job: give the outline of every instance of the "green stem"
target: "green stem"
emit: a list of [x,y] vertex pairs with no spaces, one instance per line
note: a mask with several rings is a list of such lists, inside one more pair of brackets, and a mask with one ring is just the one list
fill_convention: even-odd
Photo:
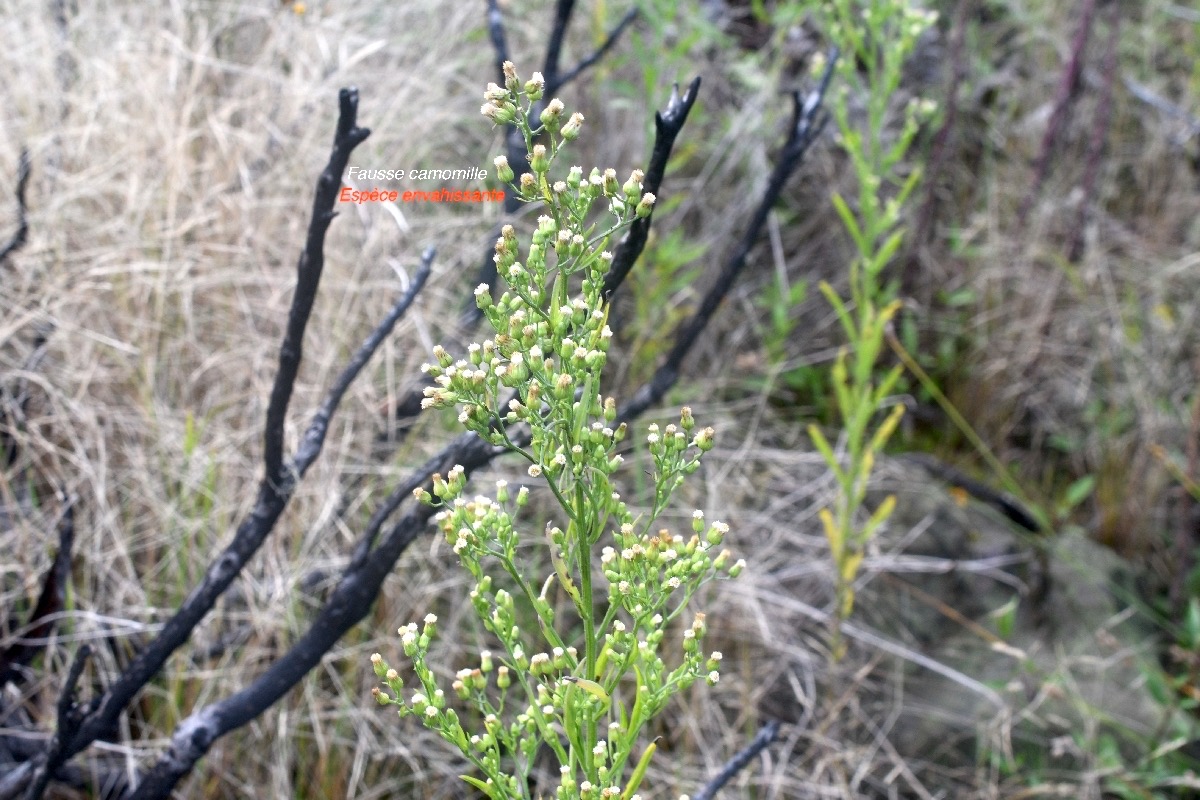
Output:
[[[576,518],[581,521],[576,524],[577,538],[575,542],[579,560],[581,597],[579,610],[584,629],[585,667],[584,677],[590,680],[595,679],[597,656],[594,613],[591,559],[591,544],[594,538],[592,532],[583,521],[589,519],[584,488],[581,481],[575,484]],[[596,742],[594,717],[590,713],[585,715],[584,730],[581,732],[585,750],[585,760],[589,757]]]

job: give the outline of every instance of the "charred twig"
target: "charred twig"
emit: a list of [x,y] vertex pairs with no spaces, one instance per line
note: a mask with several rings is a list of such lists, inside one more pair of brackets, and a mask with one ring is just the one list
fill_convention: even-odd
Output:
[[[380,586],[409,539],[387,563],[387,569],[379,570],[376,555],[346,572],[305,636],[251,685],[236,694],[195,712],[178,726],[168,750],[149,772],[134,794],[134,798],[165,798],[180,778],[186,774],[220,736],[249,722],[272,705],[320,661],[342,634],[366,615]],[[313,459],[319,451],[325,427],[342,395],[415,298],[430,272],[434,251],[431,247],[425,251],[421,266],[412,284],[385,319],[368,337],[328,394],[298,452],[295,463],[307,466],[304,455],[311,452]],[[421,484],[438,468],[446,471],[464,454],[456,448],[431,464],[428,475],[419,470],[412,486],[403,487],[405,496]],[[412,538],[419,532],[430,514],[422,507],[409,514],[419,520],[408,523]],[[363,539],[373,539],[386,517],[377,514],[374,526],[369,528]],[[377,583],[362,578],[357,571],[379,573]]]
[[[600,60],[616,43],[625,30],[637,16],[638,11],[636,7],[630,9],[607,35],[604,41],[590,54],[582,59],[564,74],[561,70],[562,49],[576,0],[558,0],[542,72],[545,83],[545,96],[552,96]],[[489,26],[494,44],[503,42],[502,22],[498,11],[493,15],[492,10],[495,6],[495,0],[489,0]],[[507,52],[497,47],[498,64],[508,59]],[[495,27],[501,27],[499,38],[495,31]]]
[[550,78],[546,77],[548,87],[552,86],[554,91],[558,91],[564,86],[577,78],[584,72],[600,60],[616,43],[624,31],[631,25],[638,15],[638,11],[636,7],[629,10],[609,33],[599,47],[588,56],[582,59],[570,70],[566,73],[556,77],[555,83],[551,83]]
[[[0,800],[11,800],[26,795],[33,780],[32,760],[43,752],[50,735],[29,736],[27,732],[16,730],[8,723],[5,734],[0,734],[0,750],[6,758],[0,765]],[[53,781],[55,788],[65,788],[79,792],[78,796],[93,798],[97,800],[117,800],[125,797],[128,790],[127,775],[123,767],[115,764],[91,764],[84,766],[65,765],[54,772]]]
[[[211,563],[204,577],[157,636],[139,654],[102,696],[93,700],[63,742],[61,750],[64,760],[76,755],[113,726],[123,710],[161,668],[171,654],[182,645],[270,534],[292,495],[297,481],[320,451],[328,419],[319,412],[295,461],[285,467],[282,456],[284,417],[298,370],[303,336],[309,317],[322,270],[324,235],[334,215],[333,208],[341,178],[352,150],[369,135],[369,130],[356,126],[358,90],[344,88],[339,95],[340,114],[330,159],[318,182],[305,249],[299,260],[297,286],[280,355],[280,369],[273,388],[267,418],[264,461],[266,466],[252,513],[239,526],[231,544]],[[323,407],[331,415],[342,395],[335,391]],[[45,757],[38,766],[44,771]],[[351,364],[354,372],[362,368]]]
[[52,322],[41,322],[35,326],[31,352],[25,361],[13,392],[0,388],[0,401],[3,405],[0,409],[0,457],[6,467],[11,467],[16,463],[20,453],[19,442],[19,433],[26,421],[30,395],[30,380],[28,376],[38,369],[47,352],[47,343],[55,328]]
[[168,797],[178,780],[189,772],[217,738],[255,719],[302,679],[346,632],[368,615],[382,585],[405,549],[426,529],[426,524],[436,510],[419,504],[388,530],[377,548],[370,547],[389,515],[417,488],[425,484],[434,472],[447,472],[455,463],[463,466],[469,474],[492,459],[499,452],[474,434],[463,434],[400,485],[374,517],[361,538],[353,561],[303,637],[262,675],[243,690],[193,713],[176,728],[170,747],[147,774],[130,800],[157,800]]
[[75,699],[77,686],[91,652],[91,646],[84,644],[77,653],[69,669],[68,674],[57,703],[57,730],[50,742],[46,755],[46,767],[36,774],[25,796],[27,800],[39,800],[45,791],[51,777],[66,761],[70,756],[69,748],[70,734],[78,725],[81,714]]
[[0,264],[3,264],[9,255],[24,246],[27,240],[28,232],[26,192],[31,171],[31,162],[28,150],[22,148],[19,158],[16,189],[17,211],[18,228],[7,244],[0,248]]
[[0,687],[9,681],[20,682],[22,678],[20,668],[28,665],[43,648],[54,626],[55,620],[64,607],[74,540],[74,497],[66,501],[59,527],[59,545],[56,557],[45,573],[42,582],[42,591],[25,627],[26,633],[0,652]]
[[397,323],[405,314],[423,288],[432,270],[432,262],[436,255],[436,249],[428,246],[423,253],[419,267],[408,288],[396,302],[386,316],[363,342],[330,389],[311,422],[293,460],[293,466],[296,473],[302,475],[318,456],[322,448],[329,424],[345,393],[383,342],[391,333]]
[[[643,181],[643,191],[658,194],[675,141],[697,99],[701,78],[698,76],[692,80],[682,98],[678,95],[678,84],[674,87],[666,109],[655,115],[656,135],[653,150]],[[610,271],[606,276],[602,293],[605,300],[609,300],[631,270],[644,249],[653,217],[653,214],[634,222],[618,244]]]
[[340,112],[333,148],[328,164],[318,180],[306,244],[297,266],[297,282],[283,342],[280,349],[280,365],[271,394],[266,416],[266,427],[264,439],[265,479],[286,495],[286,485],[295,479],[285,473],[283,465],[283,432],[286,415],[302,356],[302,340],[316,295],[324,265],[323,245],[328,227],[336,213],[333,209],[344,172],[352,151],[369,136],[370,130],[356,125],[358,97],[357,89],[343,89],[339,95]]
[[773,720],[764,725],[751,743],[727,762],[720,772],[694,796],[694,800],[711,800],[722,787],[737,775],[741,771],[761,752],[776,740],[781,726],[779,721]]
[[639,389],[631,400],[622,407],[622,420],[635,417],[660,400],[677,379],[683,361],[745,265],[748,255],[757,242],[771,209],[779,197],[785,184],[802,161],[809,148],[822,131],[828,119],[821,111],[823,99],[831,81],[838,54],[836,49],[831,53],[820,85],[806,96],[794,92],[794,114],[788,139],[779,155],[766,189],[744,234],[713,286],[703,299],[698,310],[676,333],[674,345],[665,360],[648,383]]
[[546,84],[546,94],[552,96],[561,84],[559,79],[562,49],[572,13],[574,9],[575,0],[559,0],[556,4],[554,21],[547,47],[547,51],[542,71]]
[[1044,532],[1044,528],[1027,508],[1010,496],[970,477],[961,471],[943,462],[931,455],[923,453],[908,453],[900,457],[905,461],[918,465],[937,478],[962,491],[979,501],[993,508],[1010,521],[1029,532],[1037,534]]

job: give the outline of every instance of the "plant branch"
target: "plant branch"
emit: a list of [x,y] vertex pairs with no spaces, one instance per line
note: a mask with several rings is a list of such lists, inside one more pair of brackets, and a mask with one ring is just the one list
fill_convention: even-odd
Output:
[[17,174],[16,197],[18,209],[17,217],[18,228],[7,244],[0,248],[0,264],[3,264],[9,255],[24,246],[27,240],[28,232],[26,193],[31,172],[31,160],[27,149],[22,148],[19,158]]
[[639,10],[635,7],[628,11],[610,32],[600,46],[588,56],[582,59],[570,70],[565,74],[561,75],[555,74],[553,82],[548,72],[545,76],[547,84],[547,94],[552,94],[580,76],[584,72],[600,60],[616,43],[624,32],[636,18]]
[[[330,159],[318,182],[305,250],[299,261],[297,287],[280,356],[280,365],[268,411],[264,474],[253,511],[239,526],[232,542],[209,566],[200,584],[194,588],[174,615],[101,697],[94,699],[64,741],[61,750],[64,761],[83,750],[113,726],[124,709],[161,668],[172,653],[186,641],[269,535],[290,499],[300,473],[294,472],[282,481],[283,419],[297,374],[301,352],[300,344],[311,310],[323,263],[322,251],[326,229],[332,219],[337,188],[352,150],[366,138],[370,131],[356,125],[358,94],[356,89],[343,89],[339,95],[340,109],[338,125]],[[305,437],[307,455],[297,463],[307,467],[320,449],[324,431]],[[43,758],[39,766],[44,770],[48,760]]]
[[356,125],[358,98],[357,89],[342,89],[339,95],[340,114],[332,152],[328,164],[318,180],[306,244],[297,266],[297,283],[279,356],[280,366],[273,386],[267,411],[264,450],[266,481],[275,485],[283,495],[288,493],[288,486],[295,478],[286,474],[283,468],[284,426],[287,411],[302,357],[304,333],[312,310],[324,265],[324,240],[329,225],[336,214],[333,210],[341,180],[352,151],[369,136],[370,130]]
[[559,0],[556,4],[554,21],[552,27],[542,72],[546,83],[545,95],[552,96],[563,82],[559,80],[559,70],[561,62],[562,47],[564,42],[566,33],[575,4],[575,0]]
[[385,339],[390,335],[398,321],[402,318],[424,286],[431,272],[433,259],[437,256],[435,248],[427,247],[423,253],[419,267],[408,288],[396,302],[385,317],[364,341],[328,392],[322,404],[314,416],[293,460],[293,468],[296,474],[303,475],[319,455],[322,448],[329,424],[345,393]]
[[57,731],[50,741],[47,752],[47,768],[37,772],[26,793],[26,800],[38,800],[43,796],[51,778],[59,767],[63,765],[70,756],[67,750],[70,732],[78,725],[80,714],[75,698],[77,686],[87,662],[91,655],[91,647],[85,643],[78,651],[69,669],[67,677],[57,702]]
[[74,541],[74,506],[77,498],[71,497],[66,500],[59,526],[59,545],[57,554],[42,578],[42,590],[25,626],[25,632],[9,646],[0,651],[0,687],[10,681],[17,683],[22,680],[21,668],[31,663],[36,655],[44,649],[60,612],[64,609]]
[[[793,95],[794,113],[789,137],[778,157],[767,187],[743,236],[715,283],[703,299],[699,309],[676,333],[675,342],[666,359],[649,382],[638,390],[633,397],[622,409],[621,420],[631,419],[659,401],[676,381],[683,361],[744,267],[748,255],[760,236],[770,211],[778,199],[785,184],[800,164],[809,148],[823,130],[828,118],[821,110],[839,53],[835,49],[831,54],[819,86],[804,97],[798,92]],[[618,258],[614,258],[614,273]]]
[[[399,545],[391,535],[380,551],[395,553],[375,582],[378,558],[355,558],[305,636],[251,685],[233,695],[193,713],[177,726],[169,747],[134,793],[133,798],[166,798],[179,779],[186,775],[219,737],[259,716],[300,680],[329,651],[341,635],[365,616],[393,562],[429,519],[420,507],[399,523],[407,537]],[[409,287],[382,322],[368,336],[330,390],[310,426],[295,461],[301,474],[321,450],[327,426],[342,396],[420,292],[430,272],[435,250],[427,247],[417,273]],[[437,469],[448,470],[455,457],[469,456],[468,447],[448,448],[389,498],[391,512]],[[363,538],[367,551],[390,513],[377,513]]]
[[[312,624],[296,644],[247,687],[233,695],[194,712],[177,726],[168,749],[148,772],[130,800],[157,800],[168,797],[179,779],[186,775],[219,737],[251,721],[278,700],[316,666],[343,635],[368,614],[379,591],[401,554],[425,529],[436,509],[418,504],[389,529],[377,547],[371,549],[368,544],[376,538],[387,517],[378,512],[359,542],[360,551],[366,544],[369,557],[355,557]],[[494,458],[497,450],[473,434],[464,434],[414,473],[393,492],[387,504],[394,509],[417,488],[425,484],[434,472],[446,473],[454,464],[462,464],[468,473]]]
[[779,721],[773,720],[764,725],[750,744],[730,759],[718,774],[695,795],[694,800],[711,800],[722,787],[737,775],[741,771],[761,752],[777,739],[780,726]]
[[[698,75],[692,81],[681,99],[675,84],[665,110],[655,113],[656,135],[650,161],[645,172],[643,183],[643,192],[658,194],[677,137],[698,97],[701,79]],[[644,249],[654,213],[647,217],[635,220],[617,246],[610,270],[606,276],[602,293],[603,298],[608,301],[630,272]]]

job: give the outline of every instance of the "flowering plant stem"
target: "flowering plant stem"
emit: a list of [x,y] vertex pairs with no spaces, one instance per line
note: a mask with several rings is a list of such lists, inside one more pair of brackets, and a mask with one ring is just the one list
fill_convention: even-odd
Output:
[[[611,480],[623,462],[617,451],[627,432],[612,398],[601,399],[601,376],[611,338],[602,286],[613,256],[606,249],[614,233],[652,212],[655,197],[642,191],[643,174],[636,169],[622,185],[613,170],[570,168],[560,180],[550,176],[568,144],[579,136],[584,119],[555,97],[534,120],[531,116],[545,88],[539,73],[523,84],[509,62],[504,63],[505,87],[489,84],[481,112],[497,124],[515,126],[525,142],[531,169],[518,178],[504,155],[494,160],[498,176],[525,202],[540,204],[544,212],[525,247],[511,224],[504,226],[495,248],[495,262],[508,287],[497,299],[487,284],[476,288],[475,301],[496,333],[456,360],[440,346],[434,349],[436,363],[424,367],[436,383],[426,391],[425,407],[456,407],[465,428],[528,461],[528,475],[545,486],[558,507],[541,537],[519,533],[531,490],[524,485],[513,495],[505,481],[497,481],[495,495],[465,498],[466,475],[460,466],[416,492],[420,500],[440,507],[435,520],[472,580],[471,604],[500,651],[482,650],[476,663],[458,670],[447,698],[427,660],[438,629],[434,614],[398,629],[419,687],[406,697],[402,675],[376,654],[372,666],[387,690],[376,688],[377,700],[421,721],[457,747],[478,772],[462,778],[493,800],[534,797],[534,768],[547,757],[558,762],[556,800],[634,799],[656,746],[636,747],[640,733],[673,696],[699,679],[716,683],[721,653],[701,654],[706,617],[697,613],[682,634],[681,653],[664,660],[660,650],[670,626],[702,585],[720,574],[736,576],[744,565],[719,548],[729,527],[694,511],[690,539],[656,526],[674,491],[713,445],[713,429],[696,430],[690,410],[684,407],[677,425],[650,425],[647,438],[655,493],[648,513],[635,517]],[[550,569],[537,575],[530,547],[546,547]],[[579,624],[560,618],[561,599]],[[521,628],[519,619],[535,619],[536,632]]]
[[[839,456],[818,427],[809,426],[810,437],[835,475],[839,492],[832,508],[819,513],[835,566],[835,603],[831,618],[832,656],[839,660],[845,650],[839,627],[853,610],[855,580],[869,542],[891,515],[896,501],[890,496],[863,520],[861,512],[875,459],[895,431],[904,409],[898,404],[881,422],[875,419],[902,375],[900,365],[878,377],[878,364],[890,322],[899,308],[895,287],[884,282],[883,271],[899,249],[904,231],[900,223],[900,210],[920,180],[919,169],[901,175],[901,164],[917,133],[919,120],[933,111],[928,101],[914,101],[907,107],[900,132],[888,132],[888,106],[900,83],[904,64],[922,32],[932,24],[937,15],[916,8],[912,0],[832,0],[821,5],[827,32],[847,57],[840,62],[839,75],[844,83],[833,93],[832,106],[842,145],[852,164],[858,186],[857,209],[835,192],[832,201],[857,251],[850,263],[848,304],[827,282],[820,285],[823,293],[834,308],[849,343],[838,355],[831,373],[836,407],[844,429],[844,455]],[[850,88],[858,88],[866,103],[865,128],[850,117]]]

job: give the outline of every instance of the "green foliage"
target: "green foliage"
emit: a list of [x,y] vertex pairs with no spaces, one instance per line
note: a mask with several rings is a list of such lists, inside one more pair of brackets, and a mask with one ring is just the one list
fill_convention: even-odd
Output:
[[[919,120],[932,114],[932,104],[914,100],[906,110],[902,128],[897,136],[888,131],[889,104],[900,83],[903,67],[921,33],[934,21],[935,15],[915,8],[908,0],[833,0],[816,8],[827,34],[845,54],[838,67],[839,84],[829,101],[842,146],[853,168],[859,190],[852,203],[835,192],[831,200],[857,252],[849,264],[849,299],[842,299],[828,283],[820,288],[835,310],[848,344],[837,356],[830,374],[836,414],[843,428],[843,454],[838,454],[817,426],[810,426],[809,435],[835,475],[839,490],[832,509],[822,509],[821,520],[835,565],[835,603],[832,618],[833,656],[841,658],[840,622],[852,613],[854,598],[853,585],[868,543],[890,516],[895,500],[889,497],[864,519],[860,518],[875,457],[884,448],[898,424],[904,408],[898,405],[882,420],[876,419],[902,375],[900,366],[878,375],[887,330],[899,307],[894,282],[889,282],[884,271],[899,250],[903,237],[899,212],[919,182],[920,172],[914,169],[903,175],[903,161],[917,133]],[[866,121],[861,127],[851,116],[851,92],[866,100]]]
[[[418,686],[406,696],[404,678],[376,653],[371,663],[388,690],[375,690],[380,704],[396,706],[401,717],[413,716],[457,747],[478,772],[462,779],[492,800],[530,799],[529,776],[540,753],[551,752],[561,768],[556,800],[634,799],[656,746],[638,744],[643,730],[674,696],[698,681],[717,682],[721,653],[702,653],[706,616],[696,613],[673,654],[663,655],[667,631],[702,585],[721,574],[736,577],[744,565],[719,548],[729,527],[694,511],[690,539],[656,526],[673,493],[713,444],[713,429],[696,430],[690,410],[684,407],[677,425],[650,425],[646,441],[653,467],[651,509],[635,518],[612,482],[624,459],[616,452],[627,432],[612,398],[602,399],[599,389],[612,334],[600,291],[612,256],[606,248],[615,233],[652,210],[656,198],[642,191],[640,170],[621,185],[613,170],[571,168],[562,180],[551,176],[565,146],[580,134],[582,114],[566,115],[562,102],[552,99],[537,119],[530,118],[543,89],[540,74],[522,84],[506,62],[506,86],[488,85],[483,113],[498,124],[513,124],[525,138],[532,170],[512,188],[523,201],[542,204],[544,211],[527,247],[507,225],[496,244],[496,261],[508,287],[496,301],[486,284],[475,291],[478,304],[497,335],[468,347],[466,358],[455,361],[442,347],[435,348],[436,363],[425,367],[437,384],[426,391],[426,407],[458,407],[461,425],[528,461],[528,475],[546,486],[558,507],[540,535],[524,533],[528,486],[513,494],[504,480],[497,483],[494,497],[465,498],[466,477],[461,466],[433,478],[433,491],[417,490],[418,499],[441,508],[435,520],[473,581],[470,603],[502,653],[480,650],[478,661],[457,671],[450,700],[428,663],[439,630],[435,614],[398,630]],[[543,543],[550,568],[538,573],[522,547]],[[497,175],[511,184],[515,174],[503,156],[496,159]],[[556,583],[572,613],[563,616],[553,600]],[[597,566],[607,587],[593,583]]]

